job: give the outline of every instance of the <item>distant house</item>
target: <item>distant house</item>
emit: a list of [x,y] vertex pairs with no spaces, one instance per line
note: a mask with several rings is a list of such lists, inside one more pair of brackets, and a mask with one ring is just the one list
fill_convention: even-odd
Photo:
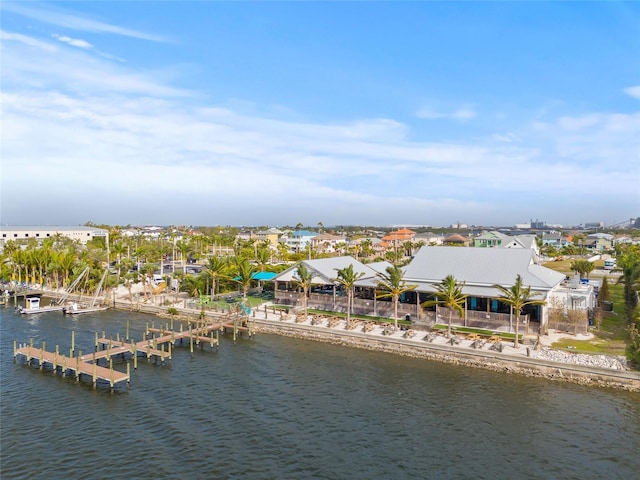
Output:
[[264,230],[251,233],[251,238],[259,242],[268,242],[271,247],[275,249],[278,245],[279,239],[283,232],[275,228],[269,228],[268,230]]
[[414,238],[416,236],[416,232],[406,228],[401,229],[389,232],[388,234],[382,237],[380,247],[387,250],[391,249],[395,249],[404,248],[403,245],[407,242],[411,242]]
[[319,233],[306,230],[298,230],[292,232],[289,236],[281,238],[281,241],[286,244],[290,252],[298,253],[304,251],[311,243],[313,238],[317,236]]
[[414,243],[422,242],[424,246],[425,245],[442,245],[443,241],[443,236],[432,232],[427,232],[423,233],[417,233],[413,239]]
[[483,232],[480,236],[473,238],[474,247],[479,248],[490,248],[499,247],[510,238],[512,238],[507,235],[497,231],[493,231],[489,232]]
[[587,236],[582,246],[583,246],[589,250],[596,251],[601,252],[599,251],[608,250],[613,248],[614,236],[610,234],[602,233],[595,233]]
[[337,252],[340,246],[346,246],[347,240],[346,236],[324,233],[316,236],[311,239],[311,243],[314,250],[319,253],[333,253]]
[[470,239],[459,234],[454,234],[446,237],[442,239],[442,244],[446,246],[468,246],[472,243]]
[[569,240],[565,237],[559,232],[543,232],[541,237],[542,245],[544,246],[548,246],[556,248],[561,248],[569,244]]

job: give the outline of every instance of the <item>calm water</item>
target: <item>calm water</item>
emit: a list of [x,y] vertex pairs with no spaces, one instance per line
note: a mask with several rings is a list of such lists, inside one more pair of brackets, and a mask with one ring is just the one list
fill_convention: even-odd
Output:
[[224,338],[218,351],[196,351],[192,357],[187,347],[175,351],[172,363],[165,367],[140,361],[129,391],[125,387],[114,393],[47,372],[12,362],[12,342],[46,341],[49,350],[59,343],[61,352],[71,347],[71,330],[76,330],[76,348],[88,352],[93,347],[94,331],[125,334],[127,319],[136,339],[140,339],[145,323],[160,320],[144,315],[110,311],[71,319],[55,312],[26,318],[16,314],[11,307],[0,310],[1,479],[314,479],[473,479],[640,478],[640,395],[525,378],[268,335],[237,341]]

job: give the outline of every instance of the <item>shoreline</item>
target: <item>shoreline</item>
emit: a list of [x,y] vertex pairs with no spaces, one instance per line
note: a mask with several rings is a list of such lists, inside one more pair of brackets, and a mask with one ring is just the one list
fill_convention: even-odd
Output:
[[[271,313],[266,306],[259,310],[254,310],[249,320],[254,324],[255,332],[284,336],[350,347],[442,362],[449,364],[548,379],[604,388],[611,388],[640,393],[640,371],[605,368],[566,362],[553,361],[529,355],[531,349],[523,345],[517,350],[505,343],[502,353],[484,348],[472,348],[463,341],[459,346],[426,341],[422,339],[427,332],[420,331],[415,338],[404,338],[398,333],[391,335],[383,335],[378,330],[365,333],[354,330],[346,330],[343,323],[333,327],[313,325],[307,320],[300,322],[282,319],[279,313]],[[178,319],[199,317],[201,310],[176,307],[177,315],[168,315],[166,306],[147,303],[132,304],[127,300],[112,300],[111,307],[117,310],[143,312],[165,318],[172,317]],[[218,318],[228,314],[209,310],[205,312],[205,318]],[[567,355],[581,355],[574,352]]]
[[466,347],[444,346],[424,343],[420,344],[403,339],[388,337],[375,338],[368,334],[338,329],[334,330],[301,324],[294,324],[270,320],[254,319],[257,332],[291,337],[350,347],[442,362],[449,364],[522,375],[584,385],[618,389],[633,392],[640,392],[640,373],[632,371],[617,371],[549,361],[530,357],[518,357],[501,353],[470,349]]

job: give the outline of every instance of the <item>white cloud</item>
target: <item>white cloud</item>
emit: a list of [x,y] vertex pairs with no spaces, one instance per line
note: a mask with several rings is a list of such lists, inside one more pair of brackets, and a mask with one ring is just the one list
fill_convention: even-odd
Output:
[[37,21],[79,31],[112,34],[151,41],[158,42],[164,42],[168,40],[161,36],[144,32],[142,32],[78,16],[67,12],[59,8],[55,8],[51,6],[38,3],[36,8],[23,2],[19,3],[15,2],[4,2],[2,9]]
[[437,111],[429,107],[424,107],[416,112],[416,117],[422,119],[450,119],[464,121],[471,119],[477,116],[477,112],[473,108],[465,106],[449,112]]
[[7,32],[0,29],[0,40],[11,40],[15,41],[20,42],[26,45],[50,52],[56,52],[56,47],[50,44],[22,34]]
[[[177,70],[142,72],[125,64],[116,64],[88,54],[85,48],[63,48],[25,36],[3,32],[3,41],[2,142],[2,221],[19,221],[19,212],[31,208],[44,216],[31,221],[57,221],[59,213],[73,205],[77,223],[90,219],[114,223],[296,223],[300,220],[327,223],[435,223],[439,210],[447,209],[448,221],[480,222],[500,209],[512,211],[526,219],[538,214],[527,209],[543,208],[548,199],[581,199],[581,209],[600,203],[631,204],[638,179],[629,173],[629,162],[638,161],[637,134],[640,122],[639,114],[596,113],[577,116],[566,115],[533,128],[509,131],[480,142],[439,143],[416,140],[410,126],[392,118],[363,118],[347,121],[288,121],[225,108],[194,92],[175,87],[168,80]],[[446,114],[424,111],[425,118],[471,118],[475,111],[466,106]],[[585,200],[584,191],[607,191],[606,199]],[[30,195],[24,195],[24,178],[29,177]]]
[[53,34],[52,36],[61,42],[66,43],[72,46],[85,49],[89,49],[93,48],[93,45],[86,41],[81,39],[76,39],[61,35]]
[[629,95],[637,99],[640,99],[640,85],[636,86],[630,87],[624,89],[624,92]]
[[596,125],[601,122],[601,116],[597,114],[587,114],[589,115],[575,116],[567,116],[561,117],[558,121],[558,126],[564,130],[573,131],[582,130]]

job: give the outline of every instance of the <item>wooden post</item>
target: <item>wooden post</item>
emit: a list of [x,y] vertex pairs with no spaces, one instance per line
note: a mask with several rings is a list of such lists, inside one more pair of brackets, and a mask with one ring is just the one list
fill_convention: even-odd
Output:
[[72,330],[71,335],[71,343],[70,356],[73,356],[75,352],[75,332],[76,331]]
[[42,369],[43,367],[43,358],[44,352],[46,348],[46,343],[44,340],[42,343],[40,358],[40,363],[39,368]]
[[[110,365],[110,388],[113,389],[114,385],[114,372],[112,364],[111,363]],[[110,358],[110,364],[111,362],[111,360]]]
[[13,345],[14,359],[16,358],[17,354],[17,342],[18,341],[14,340]]
[[193,341],[192,330],[190,326],[189,328],[189,333],[190,349],[190,353],[193,354]]
[[77,357],[76,358],[76,366],[75,373],[76,381],[79,381],[80,374],[80,370],[79,365],[81,352],[79,352],[79,356]]
[[62,369],[61,373],[63,377],[66,376],[66,356],[63,355],[63,360]]
[[93,388],[96,388],[97,380],[97,362],[95,356],[95,351],[93,354],[93,374],[92,378]]
[[168,345],[168,359],[171,360],[172,358],[172,345],[170,342]]
[[130,338],[129,333],[129,319],[127,319],[126,328],[126,339],[128,340]]
[[53,372],[55,375],[57,368],[57,357],[59,353],[59,345],[56,345],[54,354],[53,367]]
[[95,335],[95,351],[99,350],[98,349],[98,333],[96,330]]
[[[133,344],[133,354],[134,367],[134,371],[137,370],[137,348],[135,344]],[[133,343],[133,341],[131,342]]]

